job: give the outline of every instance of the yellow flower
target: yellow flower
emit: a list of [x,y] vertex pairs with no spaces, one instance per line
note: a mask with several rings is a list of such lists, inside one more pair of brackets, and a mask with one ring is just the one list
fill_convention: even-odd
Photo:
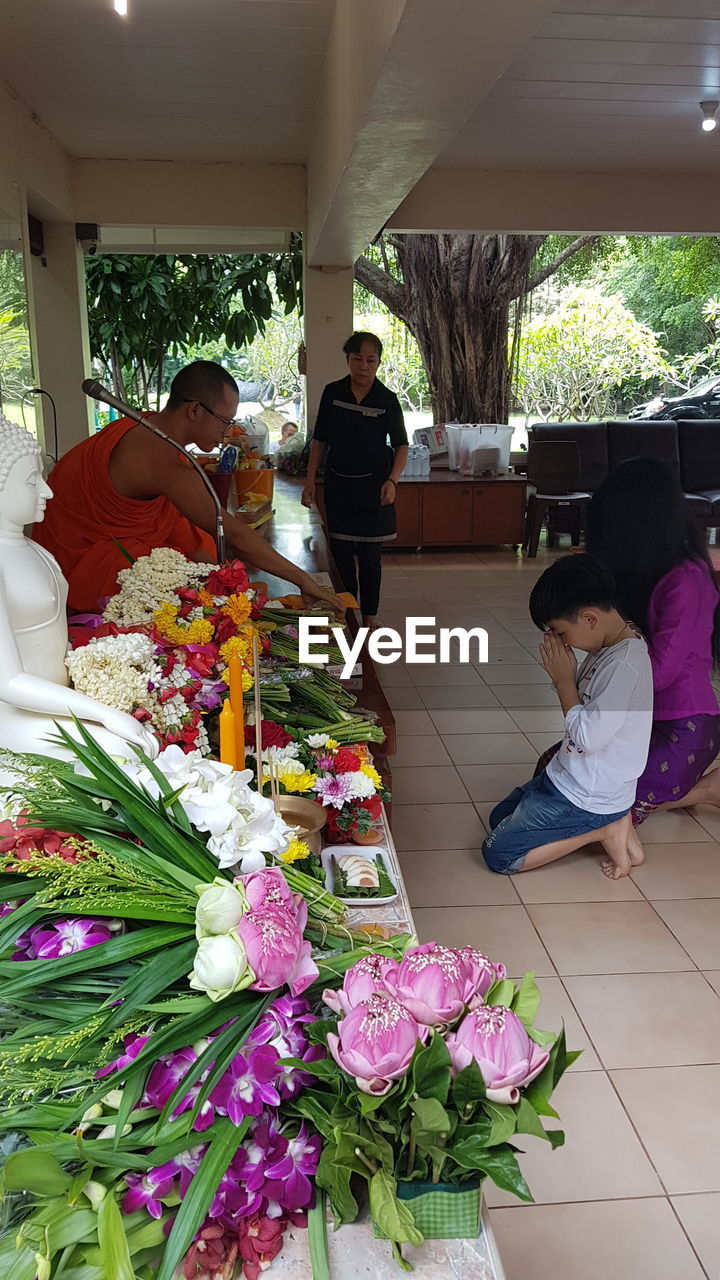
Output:
[[252,643],[251,636],[244,628],[238,635],[232,637],[220,647],[220,655],[226,663],[229,663],[230,658],[233,653],[238,653],[245,666],[250,666],[253,660]]
[[382,784],[382,781],[379,774],[375,768],[367,762],[363,762],[360,766],[360,771],[372,780],[377,789],[381,788]]
[[[247,666],[243,666],[242,673],[242,692],[245,693],[252,689],[254,683],[252,673]],[[222,672],[220,677],[229,688],[230,682],[230,672],[228,666]]]
[[236,594],[230,596],[222,607],[220,611],[231,619],[239,629],[246,622],[250,615],[251,609],[250,603],[245,594]]
[[286,792],[306,792],[312,789],[318,776],[306,770],[301,774],[289,773],[279,773],[279,781],[284,787]]
[[197,594],[199,602],[206,608],[212,608],[214,605],[214,599],[210,592],[205,588],[200,588]]
[[178,606],[174,605],[169,602],[164,602],[154,614],[153,619],[156,628],[161,635],[177,644],[202,644],[209,643],[212,639],[214,629],[211,621],[204,619],[197,619],[185,625],[177,622]]
[[339,742],[329,736],[322,751],[336,751],[339,747]]
[[290,864],[308,857],[310,852],[307,844],[303,841],[299,839],[293,839],[289,845],[286,851],[280,855],[282,863]]

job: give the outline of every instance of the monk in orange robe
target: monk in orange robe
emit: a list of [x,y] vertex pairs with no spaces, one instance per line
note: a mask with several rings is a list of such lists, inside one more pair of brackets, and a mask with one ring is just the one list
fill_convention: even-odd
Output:
[[[100,601],[117,591],[117,573],[129,564],[123,550],[135,559],[157,547],[172,547],[195,561],[215,561],[215,507],[202,481],[185,457],[144,427],[126,418],[113,422],[60,459],[48,479],[53,492],[43,522],[34,526],[32,537],[55,556],[69,584],[69,607],[80,612],[97,610]],[[183,448],[193,443],[204,453],[218,447],[237,411],[238,386],[221,365],[199,360],[181,370],[173,381],[166,408],[147,417]],[[262,535],[226,512],[223,519],[229,551],[262,570],[296,585],[308,604],[320,598],[342,611],[337,597],[271,548]]]

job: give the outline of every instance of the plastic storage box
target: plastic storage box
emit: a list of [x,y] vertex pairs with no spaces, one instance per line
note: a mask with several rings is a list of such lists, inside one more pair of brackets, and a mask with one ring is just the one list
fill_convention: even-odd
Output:
[[509,470],[509,459],[513,428],[506,424],[446,424],[448,443],[448,465],[450,470],[458,470],[462,473],[470,476],[479,475],[488,469],[487,453],[483,452],[490,448],[499,450],[497,465],[491,468],[501,474]]

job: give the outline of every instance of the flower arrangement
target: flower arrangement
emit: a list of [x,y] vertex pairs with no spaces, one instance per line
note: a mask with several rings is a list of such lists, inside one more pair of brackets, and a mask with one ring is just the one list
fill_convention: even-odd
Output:
[[[523,1200],[532,1198],[517,1161],[514,1135],[532,1134],[558,1146],[565,1140],[561,1130],[544,1130],[541,1116],[558,1117],[548,1100],[561,1075],[577,1055],[566,1051],[564,1037],[538,1031],[534,1025],[540,995],[531,973],[518,986],[507,978],[505,968],[470,946],[455,950],[433,942],[410,948],[400,959],[377,954],[361,958],[346,972],[341,988],[325,990],[323,1000],[334,1015],[309,1027],[310,1040],[325,1047],[329,1056],[306,1066],[317,1078],[311,1101],[300,1097],[293,1104],[298,1116],[311,1115],[325,1142],[315,1179],[328,1191],[337,1225],[357,1217],[356,1182],[365,1181],[376,1232],[390,1239],[396,1260],[407,1269],[400,1246],[421,1244],[426,1236],[476,1234],[479,1224],[481,1179],[485,1176]],[[437,1219],[445,1214],[445,1227],[437,1230]],[[439,1213],[437,1197],[447,1197]]]

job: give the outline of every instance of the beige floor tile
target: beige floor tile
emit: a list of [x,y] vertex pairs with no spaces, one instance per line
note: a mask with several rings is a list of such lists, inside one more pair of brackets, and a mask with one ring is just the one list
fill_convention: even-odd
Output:
[[396,751],[391,760],[392,769],[409,766],[446,765],[450,763],[450,757],[439,734],[398,735]]
[[508,642],[504,642],[489,647],[488,663],[482,666],[515,665],[526,662],[529,658],[528,650],[513,638]]
[[432,726],[440,733],[444,735],[482,733],[516,732],[518,727],[507,711],[497,705],[497,707],[474,709],[450,709],[444,710],[432,709]]
[[714,806],[704,805],[696,805],[687,811],[713,839],[720,841],[720,809]]
[[504,963],[509,973],[519,975],[531,970],[542,976],[554,975],[553,966],[522,906],[463,906],[452,908],[423,908],[413,912],[420,941],[435,940],[450,946],[471,945],[480,949],[494,961]]
[[[606,1074],[601,1071],[567,1074],[552,1095],[552,1104],[559,1114],[560,1121],[548,1121],[545,1128],[562,1128],[566,1136],[565,1146],[553,1151],[548,1142],[519,1134],[515,1141],[525,1154],[518,1157],[523,1173],[537,1203],[549,1203],[615,1199],[661,1194],[663,1189]],[[490,1185],[487,1194],[487,1204],[507,1206],[516,1203],[512,1196]]]
[[703,1272],[667,1200],[662,1197],[636,1200],[601,1201],[594,1203],[519,1207],[492,1211],[490,1217],[507,1280],[650,1280],[704,1280]]
[[699,968],[709,970],[720,968],[720,898],[704,900],[691,900],[657,901],[654,905],[655,909]]
[[707,842],[708,833],[694,820],[689,811],[664,811],[652,814],[640,827],[640,837],[643,844],[670,843]]
[[560,975],[618,973],[666,972],[691,970],[693,966],[687,955],[648,903],[623,901],[529,906],[527,910],[553,959]]
[[412,682],[409,669],[403,663],[399,662],[383,666],[376,663],[376,670],[379,679],[384,688],[403,687],[408,687],[412,686]]
[[434,734],[436,727],[425,710],[410,710],[408,711],[398,711],[394,716],[398,734],[406,735],[423,734]]
[[588,851],[571,854],[549,865],[515,876],[517,893],[526,904],[634,900],[640,900],[641,894],[629,878],[616,881],[609,880],[600,869],[601,854]]
[[393,763],[392,776],[392,792],[394,802],[399,805],[428,804],[450,804],[467,802],[468,795],[455,768],[449,765],[441,766],[428,766],[396,767]]
[[438,663],[433,665],[413,664],[409,667],[414,685],[446,687],[467,686],[477,686],[481,681],[478,669],[470,663]]
[[645,896],[650,900],[706,898],[720,897],[720,848],[715,842],[701,843],[679,844],[645,844],[646,862],[633,872],[633,879]]
[[516,686],[503,686],[496,688],[497,695],[502,705],[510,708],[519,707],[523,708],[534,707],[553,709],[559,709],[558,696],[546,680],[544,684]]
[[517,732],[492,734],[482,733],[449,735],[444,738],[444,743],[454,763],[458,765],[521,763],[527,765],[536,761],[537,753],[522,733]]
[[425,709],[425,705],[420,695],[413,685],[408,686],[393,686],[385,687],[385,695],[392,711],[421,710]]
[[571,998],[583,1021],[605,1067],[611,1069],[670,1066],[720,1062],[720,1001],[701,973],[640,974],[593,977],[566,977],[564,981]]
[[494,693],[485,683],[479,680],[475,685],[458,686],[454,685],[445,686],[425,685],[419,684],[415,686],[422,699],[423,703],[428,710],[481,709],[500,709],[498,700]]
[[486,682],[492,687],[504,685],[547,685],[548,677],[545,671],[537,663],[526,663],[503,666],[496,666],[487,669]]
[[720,1192],[673,1197],[671,1202],[683,1225],[707,1273],[713,1280],[720,1275]]
[[511,764],[487,764],[458,766],[458,772],[468,793],[473,801],[490,802],[498,802],[508,796],[514,789],[527,781],[529,776],[529,766],[523,763]]
[[473,806],[469,803],[449,805],[442,804],[434,805],[393,805],[393,837],[398,850],[435,849],[480,849],[485,836],[482,824]]
[[564,720],[560,708],[538,707],[513,707],[509,713],[517,727],[522,731],[528,733],[552,733],[556,742],[562,736],[564,729]]
[[494,875],[488,870],[477,850],[414,850],[399,854],[404,879],[413,909],[433,907],[453,907],[471,905],[517,905],[518,899],[511,877]]
[[613,1071],[611,1078],[649,1156],[670,1195],[720,1190],[720,1108],[715,1104],[720,1088],[720,1065],[695,1066]]
[[716,992],[720,995],[720,970],[703,970],[704,976]]
[[[570,1072],[599,1070],[601,1064],[589,1037],[561,980],[556,977],[544,977],[536,980],[542,997],[536,1021],[541,1030],[558,1032],[564,1026],[568,1050],[581,1051],[581,1057],[569,1068]],[[495,877],[506,881],[510,877]]]

